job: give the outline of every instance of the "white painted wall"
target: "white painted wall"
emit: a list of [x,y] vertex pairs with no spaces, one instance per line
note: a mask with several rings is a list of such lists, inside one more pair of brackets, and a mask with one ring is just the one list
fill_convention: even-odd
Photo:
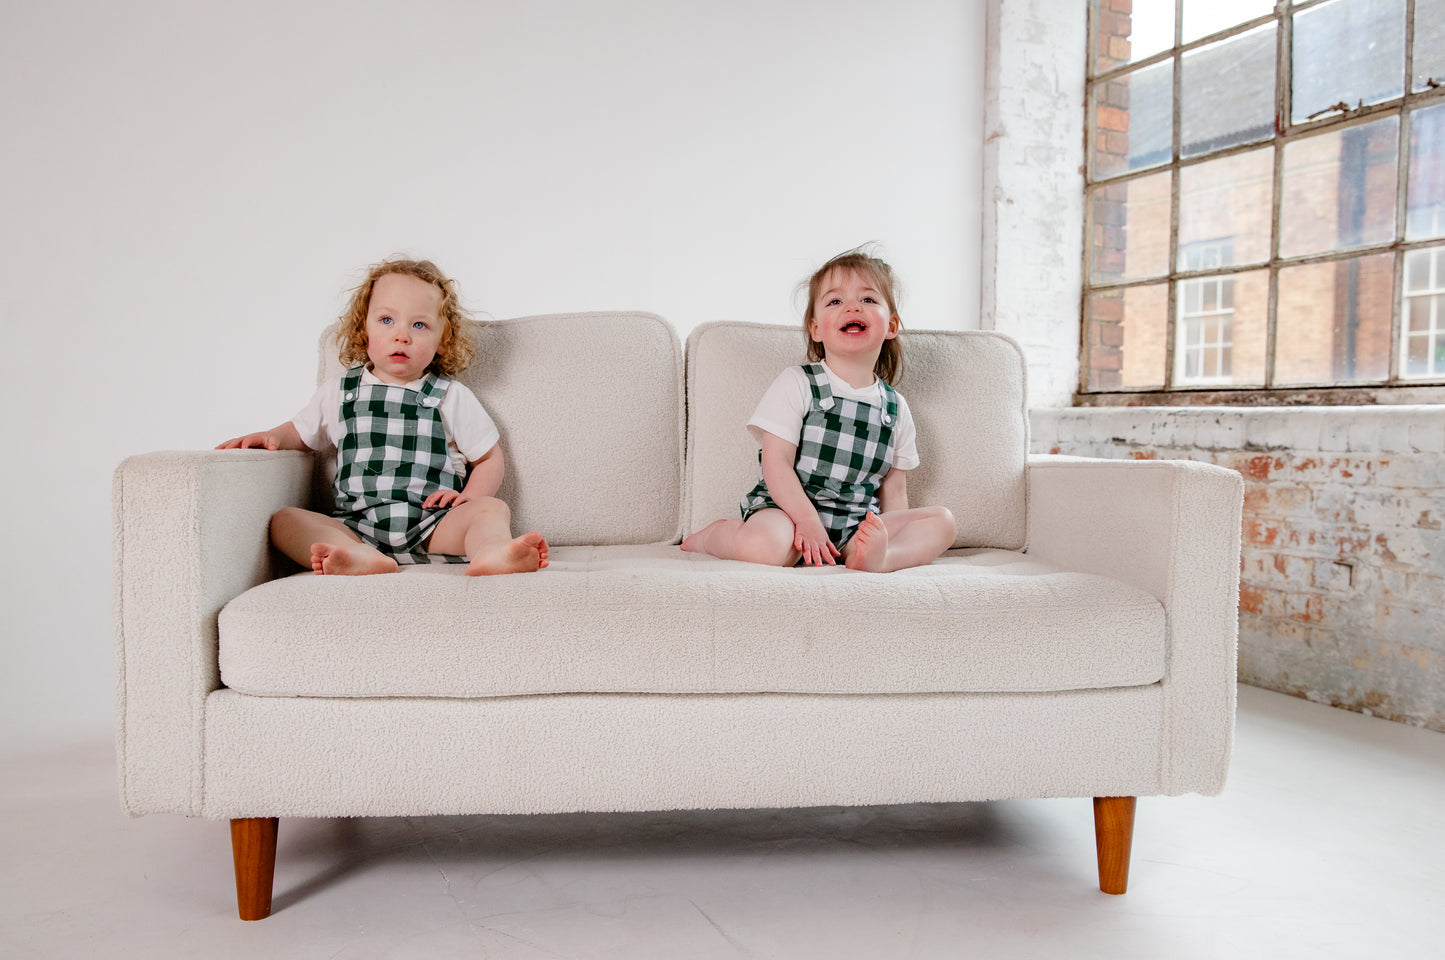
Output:
[[458,278],[466,301],[483,316],[637,307],[666,315],[681,331],[717,318],[797,323],[792,288],[820,260],[865,240],[879,240],[907,283],[904,322],[917,328],[978,326],[985,1],[740,0],[726,5],[637,0],[609,4],[464,0],[220,4],[135,0],[124,4],[7,0],[0,9],[0,311],[10,392],[9,500],[0,691],[0,750],[106,733],[113,710],[109,511],[111,471],[124,456],[153,449],[196,448],[288,418],[310,393],[317,337],[366,263],[397,251],[431,257]]
[[1028,363],[1028,402],[1031,408],[1069,407],[1078,382],[1083,216],[1083,107],[1088,4],[1074,0],[991,0],[988,13],[988,62],[985,102],[984,206],[982,258],[982,327],[1010,334],[1021,343]]

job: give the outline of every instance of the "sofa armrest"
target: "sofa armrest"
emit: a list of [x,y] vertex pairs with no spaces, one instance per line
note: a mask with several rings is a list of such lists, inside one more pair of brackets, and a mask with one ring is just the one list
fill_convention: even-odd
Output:
[[1028,553],[1068,569],[1109,576],[1146,590],[1159,600],[1166,613],[1166,667],[1162,685],[1164,694],[1162,787],[1164,794],[1218,793],[1226,780],[1235,710],[1239,575],[1243,480],[1237,472],[1192,461],[1123,461],[1035,455],[1029,459]]
[[114,589],[118,679],[117,754],[123,808],[131,813],[170,812],[197,815],[201,808],[203,709],[206,696],[220,686],[217,644],[217,614],[224,604],[247,589],[276,576],[268,536],[269,515],[285,505],[306,505],[310,496],[313,466],[309,453],[249,451],[159,452],[126,459],[116,470],[113,485]]

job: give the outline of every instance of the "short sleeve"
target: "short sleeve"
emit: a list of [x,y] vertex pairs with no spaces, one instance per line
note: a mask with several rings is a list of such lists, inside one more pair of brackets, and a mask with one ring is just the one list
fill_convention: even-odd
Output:
[[339,380],[331,379],[320,385],[304,408],[292,418],[292,422],[302,442],[313,451],[323,450],[335,445],[329,428],[339,416]]
[[468,387],[454,381],[449,387],[440,410],[449,439],[468,463],[481,459],[500,439],[498,428],[475,395]]
[[802,434],[803,421],[809,409],[811,395],[806,376],[801,367],[789,367],[782,371],[765,392],[746,426],[754,439],[761,446],[764,431],[796,445]]
[[906,471],[916,468],[920,461],[916,444],[916,429],[907,402],[901,394],[897,394],[898,404],[898,418],[894,441],[894,468]]

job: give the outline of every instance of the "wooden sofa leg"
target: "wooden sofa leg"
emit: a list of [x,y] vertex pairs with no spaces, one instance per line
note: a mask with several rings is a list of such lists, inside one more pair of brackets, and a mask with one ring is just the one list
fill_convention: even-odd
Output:
[[260,920],[268,917],[271,909],[278,822],[278,818],[231,819],[231,830],[239,917],[243,920]]
[[1136,802],[1136,797],[1097,797],[1093,799],[1100,891],[1110,894],[1124,894],[1127,890]]

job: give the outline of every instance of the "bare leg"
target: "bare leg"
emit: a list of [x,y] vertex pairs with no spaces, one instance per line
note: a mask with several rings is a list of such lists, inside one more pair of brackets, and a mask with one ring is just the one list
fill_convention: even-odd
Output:
[[270,534],[273,544],[290,558],[303,566],[309,566],[318,574],[358,575],[397,572],[398,567],[395,560],[365,543],[341,521],[333,517],[300,508],[286,507],[273,514],[270,525]]
[[846,565],[851,569],[875,572],[887,572],[930,563],[950,547],[956,535],[956,525],[952,513],[945,507],[923,507],[878,515],[869,513],[843,550]]
[[427,546],[429,552],[466,555],[470,560],[466,573],[474,576],[536,571],[548,565],[549,546],[540,533],[534,530],[513,539],[510,530],[510,511],[506,504],[492,496],[475,500],[469,500],[449,510],[436,527]]
[[741,560],[778,566],[790,566],[796,563],[800,555],[793,547],[794,524],[781,509],[767,508],[753,514],[745,521],[738,519],[724,519],[716,521],[685,539],[681,546],[684,551],[706,553],[719,558]]

